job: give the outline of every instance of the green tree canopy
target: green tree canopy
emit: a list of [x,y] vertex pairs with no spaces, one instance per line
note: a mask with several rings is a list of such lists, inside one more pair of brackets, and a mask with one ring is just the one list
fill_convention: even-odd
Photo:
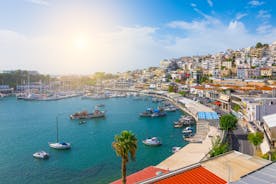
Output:
[[220,119],[220,126],[222,129],[227,131],[232,130],[236,128],[237,121],[238,121],[236,117],[230,114],[225,114],[227,115],[223,115]]
[[233,108],[233,110],[237,112],[241,109],[239,105],[235,104]]
[[264,136],[262,132],[257,132],[255,133],[250,133],[248,134],[248,138],[249,142],[251,142],[255,147],[260,145],[263,141]]
[[261,42],[258,42],[255,47],[256,48],[262,48],[263,46]]
[[126,184],[126,165],[129,160],[129,155],[131,159],[131,160],[135,160],[136,153],[137,147],[137,139],[135,135],[130,131],[125,130],[120,133],[122,134],[117,135],[114,137],[114,141],[112,144],[112,146],[114,150],[116,153],[116,155],[122,158],[122,164],[121,162],[122,168],[122,183]]

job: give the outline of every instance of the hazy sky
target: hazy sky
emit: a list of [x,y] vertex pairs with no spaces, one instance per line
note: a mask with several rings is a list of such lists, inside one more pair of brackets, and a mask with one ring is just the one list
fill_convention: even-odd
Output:
[[22,69],[37,70],[41,73],[58,74],[88,74],[96,71],[117,72],[158,65],[161,59],[191,55],[214,53],[231,48],[235,49],[254,45],[258,41],[270,43],[276,40],[276,21],[275,16],[276,0],[261,1],[253,0],[249,1],[243,0],[126,0],[0,0],[0,70]]

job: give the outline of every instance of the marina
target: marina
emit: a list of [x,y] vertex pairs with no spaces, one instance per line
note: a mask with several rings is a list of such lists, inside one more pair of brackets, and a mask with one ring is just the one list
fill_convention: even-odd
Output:
[[[133,131],[137,135],[139,148],[137,153],[136,160],[128,165],[128,173],[132,173],[151,165],[156,165],[168,157],[172,154],[172,147],[177,145],[182,147],[189,143],[182,138],[181,129],[176,129],[172,126],[172,122],[178,120],[183,114],[179,111],[167,113],[166,117],[158,118],[139,118],[138,114],[150,106],[154,107],[158,106],[149,99],[135,101],[135,97],[123,98],[112,98],[101,100],[81,100],[81,97],[70,98],[57,101],[24,101],[18,100],[14,97],[5,97],[0,102],[1,115],[0,120],[1,147],[0,152],[1,155],[0,160],[1,165],[0,170],[0,180],[4,183],[10,184],[18,182],[36,184],[38,181],[43,184],[50,183],[108,183],[120,177],[120,160],[114,152],[111,146],[114,136],[125,129]],[[108,114],[106,118],[94,119],[88,119],[84,125],[79,125],[79,121],[70,121],[69,115],[79,109],[90,109],[98,104],[104,104]],[[48,142],[55,141],[56,135],[56,117],[58,113],[61,113],[58,118],[59,126],[59,136],[62,141],[68,141],[72,145],[71,149],[62,151],[50,148]],[[155,147],[145,146],[142,142],[146,137],[158,136],[162,141],[162,146]],[[46,160],[35,159],[32,154],[39,150],[43,150],[49,154],[50,158]],[[17,114],[17,116],[11,116],[10,112]],[[15,145],[12,150],[9,145]],[[17,173],[16,177],[12,173]]]

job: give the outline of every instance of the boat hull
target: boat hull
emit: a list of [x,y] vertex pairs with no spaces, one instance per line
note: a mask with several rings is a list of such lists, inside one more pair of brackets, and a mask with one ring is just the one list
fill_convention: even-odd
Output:
[[142,143],[148,146],[159,146],[163,144],[161,143],[156,143],[158,144],[153,143],[149,143],[145,141],[141,141],[144,142]]
[[43,151],[39,152],[37,152],[33,154],[33,157],[39,159],[48,159],[49,158],[49,154]]
[[54,149],[63,150],[70,149],[71,148],[71,144],[69,143],[64,144],[58,143],[49,143],[49,147],[53,148]]

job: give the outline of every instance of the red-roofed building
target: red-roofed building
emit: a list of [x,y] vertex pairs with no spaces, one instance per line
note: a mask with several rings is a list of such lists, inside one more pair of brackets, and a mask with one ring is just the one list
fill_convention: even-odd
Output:
[[[130,175],[128,176],[127,177],[127,184],[131,184],[143,181],[144,180],[149,179],[155,177],[159,174],[168,173],[168,171],[166,170],[161,169],[151,166],[150,166],[146,168]],[[113,184],[121,184],[122,182],[122,180],[120,179],[110,183]]]
[[214,174],[198,164],[192,166],[174,171],[166,174],[161,175],[151,179],[140,182],[142,184],[153,184],[151,183],[158,184],[200,184],[226,184],[227,182],[223,179]]

